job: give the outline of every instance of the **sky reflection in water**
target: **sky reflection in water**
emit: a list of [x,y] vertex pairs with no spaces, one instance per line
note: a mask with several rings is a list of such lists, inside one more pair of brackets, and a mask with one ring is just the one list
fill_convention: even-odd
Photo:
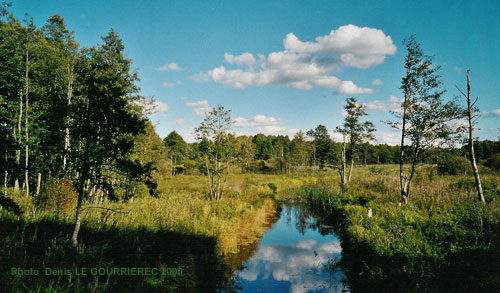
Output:
[[280,218],[274,225],[263,237],[255,254],[244,265],[244,269],[235,273],[240,279],[243,292],[340,292],[348,289],[343,286],[342,281],[344,275],[342,271],[331,272],[331,264],[340,259],[341,255],[340,239],[332,232],[326,235],[321,235],[321,230],[315,220],[309,214],[307,209],[299,205],[285,205]]

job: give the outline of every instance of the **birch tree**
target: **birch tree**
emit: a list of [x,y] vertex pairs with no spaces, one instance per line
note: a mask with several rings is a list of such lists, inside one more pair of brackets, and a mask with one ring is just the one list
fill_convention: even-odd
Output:
[[210,198],[218,200],[223,198],[225,187],[226,186],[232,160],[235,140],[233,135],[229,133],[232,122],[230,114],[231,110],[226,110],[222,105],[218,105],[209,112],[201,123],[199,127],[195,129],[195,134],[200,143],[201,159],[205,167],[208,183]]
[[479,117],[478,110],[475,106],[478,99],[477,97],[472,103],[471,98],[470,75],[470,70],[467,70],[467,92],[466,94],[461,90],[457,87],[461,94],[466,98],[467,106],[466,111],[467,111],[466,115],[468,124],[468,140],[469,154],[469,158],[472,168],[474,176],[478,199],[481,203],[485,202],[480,178],[479,173],[477,166],[475,153],[474,146],[474,140],[473,133],[476,119]]
[[[451,121],[461,117],[462,111],[454,101],[445,102],[442,97],[445,91],[440,89],[441,83],[439,72],[441,66],[434,66],[432,57],[424,54],[418,41],[412,36],[404,42],[407,52],[404,63],[406,75],[402,78],[401,86],[404,96],[404,100],[401,106],[401,112],[392,112],[399,121],[388,123],[393,127],[401,130],[401,136],[399,160],[399,174],[401,201],[406,204],[410,198],[412,184],[416,170],[426,151],[441,144],[449,143],[455,130]],[[410,169],[407,173],[404,169],[405,162],[410,164]]]
[[77,185],[78,198],[75,219],[75,225],[72,237],[72,242],[75,247],[78,243],[77,239],[81,223],[82,202],[85,196],[86,185],[92,186],[105,183],[102,175],[104,167],[111,170],[119,162],[127,159],[130,152],[134,146],[133,138],[144,131],[145,123],[139,112],[133,110],[133,103],[141,99],[137,96],[138,88],[135,83],[138,79],[137,74],[131,71],[131,60],[123,56],[124,47],[117,33],[112,30],[103,38],[104,44],[84,51],[76,67],[78,77],[74,103],[72,103],[72,128],[74,147],[72,153],[73,162],[79,175]]

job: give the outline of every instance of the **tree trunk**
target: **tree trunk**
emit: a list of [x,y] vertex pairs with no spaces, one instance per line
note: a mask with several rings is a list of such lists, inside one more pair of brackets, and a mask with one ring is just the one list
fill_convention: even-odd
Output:
[[77,239],[80,228],[81,222],[82,201],[83,197],[84,189],[84,184],[85,184],[84,180],[82,180],[83,176],[82,176],[79,181],[78,199],[76,211],[76,216],[75,225],[72,237],[72,243],[75,248],[78,244],[78,240]]
[[[70,140],[69,119],[69,113],[66,117],[65,139],[64,151],[63,160],[63,171],[67,170],[66,169],[67,159],[67,155],[69,150]],[[67,103],[68,111],[71,104],[72,97],[73,75],[72,69],[68,68],[68,76],[67,97]]]
[[341,185],[344,186],[346,182],[346,167],[347,169],[346,162],[346,146],[345,135],[343,135],[343,143],[341,157],[342,162],[341,161],[341,165],[342,163],[340,172]]
[[[23,96],[22,91],[20,91],[19,100],[19,108],[18,123],[18,127],[17,136],[15,126],[14,129],[14,138],[18,143],[19,147],[21,145],[21,132],[22,126],[23,106]],[[16,168],[20,169],[20,160],[21,152],[20,148],[16,146]],[[18,174],[14,174],[15,178],[14,188],[16,191],[19,190],[19,181]]]
[[212,176],[214,176],[210,173],[210,169],[207,160],[205,163],[207,170],[208,183],[210,196],[210,199],[213,200],[213,187],[212,189],[213,184],[213,180]]
[[81,175],[79,179],[78,192],[78,198],[76,210],[75,225],[72,237],[72,243],[75,248],[78,244],[78,240],[77,239],[80,228],[81,222],[82,203],[84,194],[85,187],[86,177],[88,177],[89,171],[88,165],[87,160],[88,162],[88,157],[84,155],[84,165],[82,169]]
[[408,204],[408,200],[406,192],[406,188],[408,183],[406,182],[406,178],[403,171],[404,163],[404,141],[406,133],[405,134],[406,128],[406,117],[408,96],[405,92],[405,99],[403,103],[402,132],[401,136],[400,149],[400,155],[399,170],[400,186],[401,200],[404,204]]
[[29,137],[28,126],[29,120],[28,122],[29,116],[28,117],[29,101],[29,78],[28,74],[29,70],[28,63],[28,50],[26,50],[26,70],[25,74],[26,84],[25,92],[26,98],[26,105],[25,112],[26,110],[25,125],[25,140],[26,138],[25,147],[25,174],[26,192],[29,194],[29,160]]
[[480,178],[476,162],[474,147],[473,132],[473,113],[472,115],[473,108],[473,104],[471,104],[470,93],[470,79],[469,74],[470,70],[467,70],[467,105],[468,109],[469,139],[469,157],[472,167],[474,175],[476,186],[478,196],[478,200],[484,204],[485,200],[483,192]]
[[176,159],[174,156],[173,167],[173,176],[176,176],[176,166],[177,162],[176,164]]
[[347,181],[349,184],[351,180],[351,176],[354,163],[354,159],[352,157],[351,159],[350,166],[348,175],[348,179]]
[[39,171],[38,176],[37,183],[36,192],[36,196],[38,197],[40,193],[40,191],[41,183],[42,175]]
[[[7,196],[8,194],[7,186],[8,180],[8,171],[6,167],[4,174],[4,195]],[[7,155],[7,151],[5,151],[5,162],[7,163],[8,158]]]

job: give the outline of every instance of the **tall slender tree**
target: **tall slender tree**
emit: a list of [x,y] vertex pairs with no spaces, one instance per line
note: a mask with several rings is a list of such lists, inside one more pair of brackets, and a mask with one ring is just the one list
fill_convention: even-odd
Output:
[[133,102],[140,100],[137,95],[138,87],[134,84],[138,79],[137,74],[131,71],[131,61],[123,56],[124,47],[117,33],[112,30],[103,38],[104,44],[84,51],[76,67],[78,79],[76,82],[74,103],[72,103],[73,150],[72,154],[74,163],[79,176],[77,186],[78,198],[76,212],[75,226],[71,242],[76,246],[78,242],[77,239],[81,223],[82,202],[85,195],[85,188],[87,181],[90,181],[90,186],[103,184],[102,169],[107,166],[116,166],[118,162],[127,158],[134,145],[133,137],[144,131],[145,124],[139,112],[133,109]]
[[230,114],[231,110],[226,110],[222,105],[218,105],[209,112],[201,123],[199,127],[194,130],[197,138],[200,142],[200,148],[202,152],[201,159],[205,167],[208,183],[210,198],[217,200],[222,199],[230,170],[230,165],[232,162],[235,142],[234,135],[229,133],[232,122]]
[[[404,96],[401,112],[392,112],[399,121],[388,123],[393,127],[401,130],[401,137],[399,161],[400,166],[399,170],[401,202],[408,203],[410,197],[412,184],[417,166],[421,162],[426,151],[440,144],[449,142],[454,132],[453,124],[449,122],[461,117],[463,110],[453,101],[444,102],[442,96],[446,92],[440,89],[441,82],[438,73],[441,67],[434,65],[431,56],[424,55],[420,45],[416,40],[414,35],[404,41],[407,52],[405,59],[405,69],[406,73],[402,80],[401,86]],[[408,161],[410,165],[410,172],[405,174],[404,165]]]
[[475,122],[479,116],[478,110],[475,106],[477,99],[477,97],[472,103],[471,98],[470,75],[470,70],[467,70],[467,95],[457,87],[457,88],[466,99],[467,107],[467,114],[466,114],[468,125],[468,136],[469,158],[471,164],[474,176],[478,199],[480,202],[484,203],[485,201],[479,173],[477,166],[474,145],[474,140],[473,133],[475,125]]
[[[353,168],[354,166],[354,158],[357,145],[365,141],[373,140],[375,128],[373,123],[369,121],[361,122],[360,119],[368,114],[365,111],[366,106],[358,103],[354,97],[346,98],[346,104],[344,108],[346,114],[342,128],[337,127],[336,131],[342,134],[343,138],[341,173],[341,180],[342,184],[350,182]],[[349,168],[346,181],[346,165],[349,164]],[[346,148],[346,137],[348,141]]]

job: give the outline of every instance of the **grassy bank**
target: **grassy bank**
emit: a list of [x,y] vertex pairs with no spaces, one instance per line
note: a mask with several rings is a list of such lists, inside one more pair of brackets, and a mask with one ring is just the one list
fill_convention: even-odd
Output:
[[[82,229],[79,248],[74,251],[69,240],[73,227],[74,215],[73,204],[63,204],[57,199],[53,205],[42,204],[40,199],[9,189],[9,197],[19,204],[24,213],[19,217],[4,209],[0,211],[0,234],[1,282],[11,291],[25,290],[84,291],[106,291],[124,288],[130,290],[214,290],[218,288],[231,288],[230,275],[245,260],[233,255],[258,240],[268,227],[276,212],[276,202],[273,198],[284,188],[317,183],[322,174],[280,176],[274,175],[244,174],[229,177],[226,195],[220,200],[209,200],[206,193],[206,176],[179,176],[166,178],[159,186],[159,198],[141,197],[125,202],[106,201],[96,204],[88,200],[84,203]],[[183,268],[184,276],[129,277],[119,276],[87,276],[13,277],[10,273],[11,267],[34,268],[42,271],[46,268],[65,268],[74,271],[80,267],[132,267]],[[234,263],[234,259],[238,260],[239,265]]]
[[438,176],[433,166],[419,170],[413,190],[413,196],[408,205],[399,205],[398,180],[396,166],[358,168],[356,175],[351,183],[345,190],[341,190],[337,181],[313,185],[295,190],[320,210],[320,214],[337,223],[344,242],[343,247],[344,255],[343,264],[353,289],[383,288],[419,290],[424,289],[448,289],[455,288],[472,290],[477,289],[498,288],[500,284],[500,190],[500,176],[493,174],[483,175],[483,185],[488,204],[484,205],[477,203],[472,178],[461,176]]

